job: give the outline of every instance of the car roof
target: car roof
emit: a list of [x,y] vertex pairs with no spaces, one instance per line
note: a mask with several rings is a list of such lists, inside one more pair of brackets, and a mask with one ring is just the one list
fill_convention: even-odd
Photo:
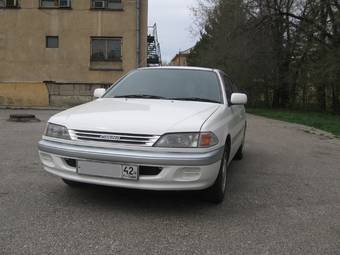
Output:
[[208,71],[213,72],[220,71],[217,69],[207,68],[201,67],[183,66],[160,66],[156,67],[144,67],[137,69],[139,70],[143,70],[160,69],[169,69],[186,70],[193,70]]

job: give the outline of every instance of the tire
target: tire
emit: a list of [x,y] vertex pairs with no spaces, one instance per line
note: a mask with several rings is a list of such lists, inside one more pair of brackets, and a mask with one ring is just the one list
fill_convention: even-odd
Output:
[[203,197],[206,201],[218,204],[222,203],[224,201],[225,195],[227,189],[228,169],[228,164],[230,152],[230,142],[226,142],[225,149],[218,176],[216,180],[213,185],[209,188],[205,190],[204,189]]
[[244,149],[245,140],[246,130],[246,126],[244,129],[243,140],[241,145],[238,150],[233,159],[236,160],[242,160],[244,155],[243,153]]
[[238,160],[238,161],[243,159],[243,149],[244,145],[242,144],[238,150],[234,157],[234,160]]
[[63,182],[70,187],[75,188],[79,188],[85,186],[85,184],[83,183],[73,181],[65,179],[62,179]]

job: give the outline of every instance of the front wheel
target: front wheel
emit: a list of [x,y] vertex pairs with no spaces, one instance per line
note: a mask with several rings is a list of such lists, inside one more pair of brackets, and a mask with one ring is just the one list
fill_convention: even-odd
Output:
[[234,160],[242,160],[243,158],[244,152],[243,154],[244,150],[245,139],[246,133],[246,126],[245,126],[243,134],[243,139],[241,144],[237,152],[234,157]]
[[223,202],[224,200],[227,187],[228,162],[229,161],[230,147],[229,143],[227,143],[225,147],[226,147],[222,160],[219,173],[217,178],[215,182],[211,187],[204,191],[204,199],[210,202],[218,204]]
[[242,144],[239,148],[237,152],[234,157],[234,160],[242,160],[243,158],[243,152],[244,144]]

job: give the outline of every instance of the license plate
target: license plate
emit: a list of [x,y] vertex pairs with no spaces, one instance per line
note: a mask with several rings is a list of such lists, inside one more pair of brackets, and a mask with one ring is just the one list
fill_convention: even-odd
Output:
[[78,174],[91,176],[111,178],[119,179],[138,180],[139,176],[139,166],[107,163],[87,161],[78,161],[78,165],[77,170]]
[[139,174],[139,170],[138,166],[128,165],[122,165],[122,177],[123,179],[138,180]]

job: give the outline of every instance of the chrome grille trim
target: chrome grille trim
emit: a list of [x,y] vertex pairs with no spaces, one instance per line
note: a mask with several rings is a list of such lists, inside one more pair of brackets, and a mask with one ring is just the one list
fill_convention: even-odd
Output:
[[153,146],[156,141],[161,137],[155,135],[133,134],[118,133],[104,132],[95,131],[79,130],[68,130],[72,140],[87,141],[103,142],[121,144],[134,145],[149,146]]

